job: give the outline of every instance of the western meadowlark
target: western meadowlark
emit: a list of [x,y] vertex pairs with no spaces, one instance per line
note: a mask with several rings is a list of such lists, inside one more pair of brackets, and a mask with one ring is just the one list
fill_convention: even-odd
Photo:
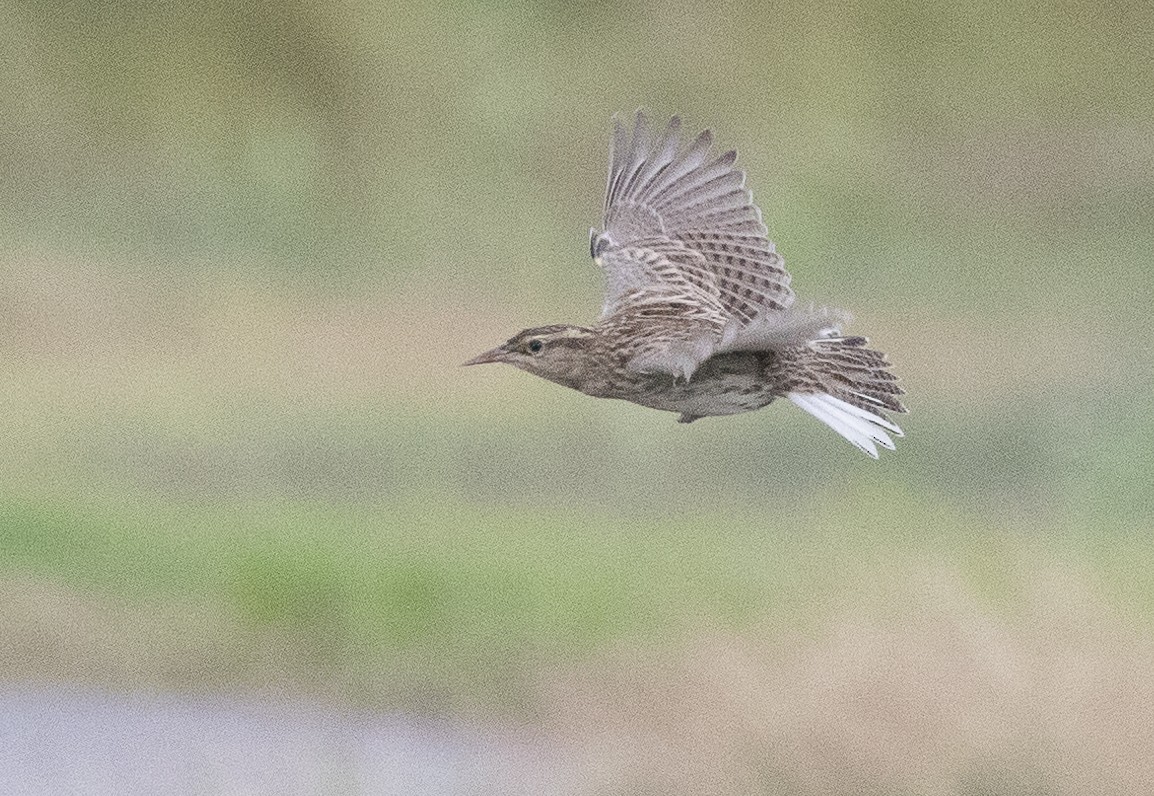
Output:
[[883,354],[867,347],[867,339],[841,333],[848,316],[838,310],[795,307],[790,277],[767,232],[732,150],[712,159],[713,134],[706,129],[684,147],[677,116],[656,136],[645,115],[639,111],[630,134],[615,116],[602,229],[590,231],[590,253],[605,275],[605,300],[596,326],[552,325],[526,330],[464,364],[505,363],[595,397],[624,399],[647,407],[680,413],[680,422],[753,411],[782,396],[829,426],[875,459],[878,445],[893,450],[890,434],[903,436],[884,411],[906,412],[898,397],[904,393]]

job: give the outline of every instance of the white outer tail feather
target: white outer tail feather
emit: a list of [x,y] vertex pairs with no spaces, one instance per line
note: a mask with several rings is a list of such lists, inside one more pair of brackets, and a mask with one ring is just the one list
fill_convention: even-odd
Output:
[[904,436],[901,429],[895,424],[880,416],[825,393],[806,393],[790,392],[787,396],[792,403],[832,428],[838,433],[872,458],[878,459],[877,444],[892,451],[895,447],[886,430],[898,437]]

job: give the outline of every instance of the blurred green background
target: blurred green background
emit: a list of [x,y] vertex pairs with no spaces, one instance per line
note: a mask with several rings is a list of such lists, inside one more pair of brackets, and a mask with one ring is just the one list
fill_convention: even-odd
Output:
[[[209,3],[6,2],[0,37],[0,613],[0,678],[78,681],[124,688],[269,689],[420,712],[537,715],[540,687],[624,647],[660,658],[720,633],[788,650],[856,606],[912,644],[921,631],[903,618],[907,585],[947,579],[972,598],[967,618],[1029,633],[1034,579],[1047,572],[1088,589],[1087,627],[1109,617],[1145,637],[1154,626],[1154,437],[1149,303],[1154,291],[1154,9],[1147,3],[722,3]],[[460,369],[458,363],[529,325],[592,321],[599,308],[599,275],[587,259],[587,228],[599,222],[610,116],[639,107],[714,129],[723,147],[735,146],[801,299],[845,306],[905,379],[911,410],[898,451],[874,463],[792,406],[680,427],[669,414],[588,398],[506,368]]]

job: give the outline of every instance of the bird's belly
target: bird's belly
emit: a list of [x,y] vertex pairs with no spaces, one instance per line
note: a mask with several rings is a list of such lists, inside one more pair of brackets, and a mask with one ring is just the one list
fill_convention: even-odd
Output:
[[682,413],[692,416],[712,416],[736,414],[756,410],[769,404],[774,399],[774,394],[764,380],[751,376],[735,376],[722,380],[712,380],[699,383],[692,381],[685,384],[670,384],[635,398],[635,402],[651,408]]

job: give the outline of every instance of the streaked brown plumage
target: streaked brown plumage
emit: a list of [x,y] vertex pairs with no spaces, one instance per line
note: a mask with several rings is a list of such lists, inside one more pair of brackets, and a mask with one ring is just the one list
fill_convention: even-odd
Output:
[[842,335],[846,314],[832,310],[795,307],[788,272],[770,240],[732,150],[710,161],[712,134],[705,130],[684,148],[677,116],[660,135],[652,135],[646,117],[638,111],[631,135],[615,118],[602,231],[591,230],[590,252],[607,279],[602,316],[595,327],[556,325],[527,330],[465,364],[503,362],[596,397],[617,398],[679,414],[681,422],[755,410],[782,396],[821,420],[875,459],[878,445],[893,449],[889,434],[902,435],[884,412],[906,412],[898,397],[903,394],[883,354],[868,348],[865,337]]

